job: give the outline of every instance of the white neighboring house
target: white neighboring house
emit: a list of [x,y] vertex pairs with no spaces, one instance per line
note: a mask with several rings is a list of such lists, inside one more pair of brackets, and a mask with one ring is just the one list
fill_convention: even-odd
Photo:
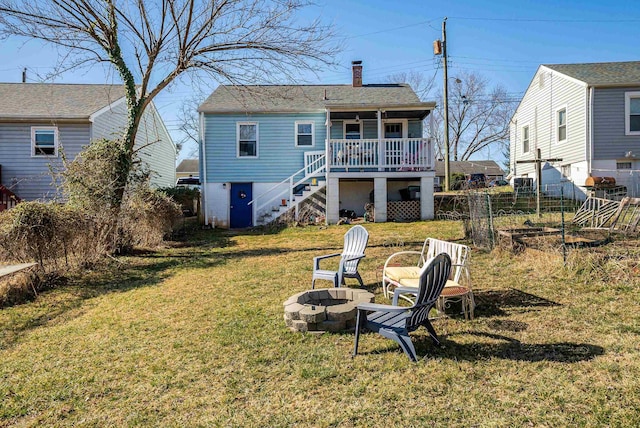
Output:
[[518,163],[535,159],[537,148],[541,154],[541,159],[563,159],[552,163],[543,163],[541,186],[562,184],[566,195],[573,195],[584,200],[588,190],[585,186],[588,177],[614,177],[617,185],[626,186],[629,196],[640,196],[640,61],[627,62],[541,65],[535,74],[511,121],[510,132],[510,177],[530,177],[535,179],[535,163]]
[[[79,84],[0,83],[0,182],[23,200],[50,199],[57,197],[57,188],[53,185],[50,168],[58,169],[62,166],[62,153],[71,161],[91,140],[101,138],[114,139],[120,137],[128,120],[123,85]],[[151,102],[142,117],[135,144],[138,159],[149,167],[151,174],[151,184],[157,187],[174,187],[176,180],[176,147],[155,106]]]

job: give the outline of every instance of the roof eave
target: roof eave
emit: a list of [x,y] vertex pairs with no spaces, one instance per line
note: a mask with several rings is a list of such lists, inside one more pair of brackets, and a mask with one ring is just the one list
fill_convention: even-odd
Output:
[[0,121],[5,123],[10,122],[21,122],[19,123],[28,122],[72,122],[76,123],[79,122],[83,122],[90,123],[90,117],[85,115],[83,116],[62,116],[58,117],[54,116],[27,116],[22,115],[18,116],[0,116]]
[[611,88],[632,87],[640,87],[640,82],[629,82],[625,83],[620,83],[610,84],[612,83],[604,84],[588,84],[589,87],[598,88]]

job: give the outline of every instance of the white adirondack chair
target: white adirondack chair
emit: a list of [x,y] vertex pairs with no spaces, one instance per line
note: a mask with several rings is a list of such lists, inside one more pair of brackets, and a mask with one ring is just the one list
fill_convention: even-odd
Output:
[[[361,286],[365,286],[358,271],[358,265],[361,259],[365,257],[364,251],[367,245],[369,236],[367,230],[362,226],[356,225],[345,234],[343,251],[338,253],[314,257],[314,267],[312,281],[312,288],[315,288],[315,281],[318,279],[333,281],[333,287],[338,287],[345,285],[345,278],[354,278],[358,280]],[[320,268],[320,261],[339,256],[340,258],[339,265],[337,270],[324,270]]]

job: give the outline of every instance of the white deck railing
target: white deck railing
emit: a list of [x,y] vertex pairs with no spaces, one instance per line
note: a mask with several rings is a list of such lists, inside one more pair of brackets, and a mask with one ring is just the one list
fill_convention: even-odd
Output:
[[422,171],[434,169],[434,154],[431,140],[422,138],[394,138],[381,140],[375,139],[330,139],[328,147],[328,159],[327,166],[329,171],[357,169],[375,169],[389,171]]

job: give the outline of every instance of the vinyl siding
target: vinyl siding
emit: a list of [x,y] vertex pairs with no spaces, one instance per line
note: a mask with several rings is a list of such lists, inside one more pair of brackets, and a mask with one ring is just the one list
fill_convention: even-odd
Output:
[[[313,114],[231,115],[205,115],[204,121],[205,127],[204,131],[206,158],[207,182],[280,182],[304,167],[304,152],[324,150],[326,136],[325,113]],[[237,158],[236,126],[237,122],[258,122],[258,158]],[[310,120],[314,121],[315,145],[311,147],[295,147],[295,121]]]
[[[566,165],[584,161],[587,139],[587,108],[586,104],[587,86],[582,84],[557,73],[543,68],[539,68],[516,111],[513,120],[514,125],[511,129],[510,146],[512,161],[511,168],[515,170],[516,175],[529,174],[531,177],[535,170],[534,164],[514,164],[519,160],[531,160],[535,158],[536,149],[540,148],[542,158],[563,158],[562,162],[554,164],[558,169],[562,165]],[[566,107],[566,119],[567,139],[563,142],[556,142],[556,118],[557,110],[562,107]],[[529,153],[523,153],[522,142],[522,127],[529,124]]]
[[121,138],[124,127],[126,123],[127,117],[126,103],[122,101],[119,101],[109,109],[96,116],[94,119],[92,127],[92,139],[103,139],[112,140]]
[[593,154],[594,160],[602,160],[619,159],[624,158],[624,154],[629,151],[640,154],[640,135],[625,135],[625,92],[640,91],[639,87],[630,87],[628,88],[598,88],[594,89],[594,104],[593,108],[594,134]]
[[[167,187],[175,185],[176,179],[175,167],[176,153],[175,147],[170,137],[165,130],[161,122],[162,120],[152,103],[146,110],[140,123],[136,140],[135,149],[141,148],[137,154],[140,160],[145,163],[151,172],[150,180],[152,185],[159,187]],[[95,117],[92,132],[94,139],[104,138],[109,139],[120,139],[127,120],[126,102],[119,102],[110,109]]]
[[162,120],[153,103],[146,110],[141,121],[136,140],[136,148],[141,148],[136,155],[146,164],[151,172],[151,185],[159,187],[171,187],[175,186],[176,180],[176,149],[170,136],[163,125]]
[[[62,167],[62,151],[68,160],[72,160],[90,140],[90,124],[64,124],[58,125],[59,145],[59,157],[31,157],[31,126],[44,126],[42,123],[13,124],[3,123],[0,126],[0,165],[2,165],[2,184],[8,187],[21,198],[25,200],[50,199],[59,196],[52,182],[51,168],[58,170]],[[53,126],[50,123],[45,126]]]

